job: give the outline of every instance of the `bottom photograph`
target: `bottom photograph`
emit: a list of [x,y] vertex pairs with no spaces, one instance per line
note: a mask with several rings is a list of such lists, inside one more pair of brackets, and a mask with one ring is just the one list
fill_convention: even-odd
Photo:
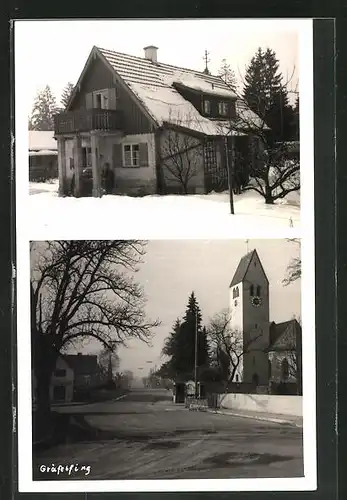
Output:
[[301,301],[301,264],[300,239],[271,239],[253,240],[229,239],[225,240],[198,240],[34,241],[30,243],[32,446],[32,477],[34,481],[172,479],[284,478],[304,476]]

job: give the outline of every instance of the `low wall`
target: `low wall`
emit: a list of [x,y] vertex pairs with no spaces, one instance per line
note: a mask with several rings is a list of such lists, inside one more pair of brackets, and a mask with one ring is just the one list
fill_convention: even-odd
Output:
[[237,410],[244,410],[295,416],[302,417],[303,412],[302,409],[302,396],[288,396],[276,395],[254,394],[233,394],[229,393],[219,395],[218,400],[219,406],[222,408]]

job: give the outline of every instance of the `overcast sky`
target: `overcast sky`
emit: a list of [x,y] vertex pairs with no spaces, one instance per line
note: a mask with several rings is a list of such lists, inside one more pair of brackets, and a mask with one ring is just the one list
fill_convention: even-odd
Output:
[[[144,261],[136,275],[136,281],[143,285],[147,301],[147,314],[152,319],[161,319],[161,325],[157,328],[152,342],[153,346],[149,347],[138,341],[130,343],[127,349],[120,349],[121,369],[131,369],[137,375],[146,374],[151,366],[161,365],[160,355],[164,340],[167,336],[176,318],[184,315],[189,295],[194,290],[202,311],[204,324],[208,323],[209,318],[229,305],[229,285],[240,259],[249,251],[256,248],[270,283],[270,320],[278,322],[289,320],[295,315],[301,316],[300,280],[284,288],[282,281],[286,273],[286,267],[292,258],[299,255],[299,249],[296,243],[285,240],[262,240],[249,240],[248,244],[243,240],[152,240],[148,242]],[[89,344],[86,349],[93,350],[93,345]],[[94,349],[100,349],[100,345],[94,345]],[[152,365],[146,362],[152,360]]]
[[15,63],[25,74],[25,87],[28,98],[28,114],[31,110],[33,100],[38,90],[49,84],[59,101],[63,87],[69,82],[76,83],[93,45],[137,56],[143,57],[143,47],[154,44],[159,48],[157,61],[202,71],[204,67],[203,55],[206,48],[209,53],[209,69],[215,75],[224,57],[231,65],[237,76],[242,73],[259,46],[263,48],[269,47],[275,51],[280,63],[280,68],[285,78],[296,68],[291,87],[295,87],[298,79],[299,31],[309,21],[301,20],[181,20],[79,21],[15,21]]

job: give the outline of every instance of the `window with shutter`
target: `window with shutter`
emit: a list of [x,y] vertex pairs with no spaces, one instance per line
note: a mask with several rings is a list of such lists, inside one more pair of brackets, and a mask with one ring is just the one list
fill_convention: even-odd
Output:
[[219,102],[218,105],[218,109],[219,115],[226,116],[228,113],[228,106],[227,102]]
[[132,150],[131,152],[132,154],[132,166],[139,166],[140,164],[140,146],[139,144],[135,144],[131,146]]
[[124,145],[124,166],[132,166],[131,151],[131,145]]
[[147,144],[123,144],[123,164],[125,167],[129,167],[148,166],[148,157]]
[[208,100],[204,100],[204,113],[208,115],[210,115],[211,111],[211,102]]

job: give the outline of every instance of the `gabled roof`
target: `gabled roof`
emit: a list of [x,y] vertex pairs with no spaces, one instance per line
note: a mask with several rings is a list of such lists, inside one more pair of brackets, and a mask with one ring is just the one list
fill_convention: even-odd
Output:
[[[76,88],[78,87],[90,61],[97,54],[110,68],[121,83],[126,86],[155,124],[160,127],[165,124],[177,125],[207,135],[223,135],[230,132],[230,120],[214,120],[202,116],[193,105],[182,96],[176,88],[180,86],[211,95],[216,95],[225,98],[235,99],[237,114],[243,118],[243,125],[247,118],[248,123],[261,123],[261,119],[239,100],[236,95],[226,83],[220,77],[189,69],[152,61],[144,58],[129,55],[94,46]],[[240,118],[234,121],[235,127],[242,131]],[[74,99],[72,94],[70,102]],[[238,135],[237,131],[232,133]]]
[[29,131],[29,151],[43,151],[41,150],[50,151],[57,151],[57,142],[54,138],[54,131]]
[[256,250],[255,249],[250,252],[241,258],[237,268],[230,284],[229,287],[231,287],[243,281],[253,257],[255,255],[257,256],[264,273],[266,280],[268,281],[267,277],[263,268],[258,254]]
[[96,355],[90,355],[76,354],[78,355],[70,354],[66,354],[62,356],[62,357],[73,370],[76,375],[91,375],[96,373],[99,371],[99,367]]
[[291,319],[291,320],[279,323],[272,322],[270,325],[270,343],[268,351],[277,351],[275,350],[293,349],[293,344],[282,346],[281,343],[281,339],[288,330],[289,329],[293,328],[293,334],[294,332],[296,343],[298,340],[298,336],[301,331],[301,327],[296,319]]

